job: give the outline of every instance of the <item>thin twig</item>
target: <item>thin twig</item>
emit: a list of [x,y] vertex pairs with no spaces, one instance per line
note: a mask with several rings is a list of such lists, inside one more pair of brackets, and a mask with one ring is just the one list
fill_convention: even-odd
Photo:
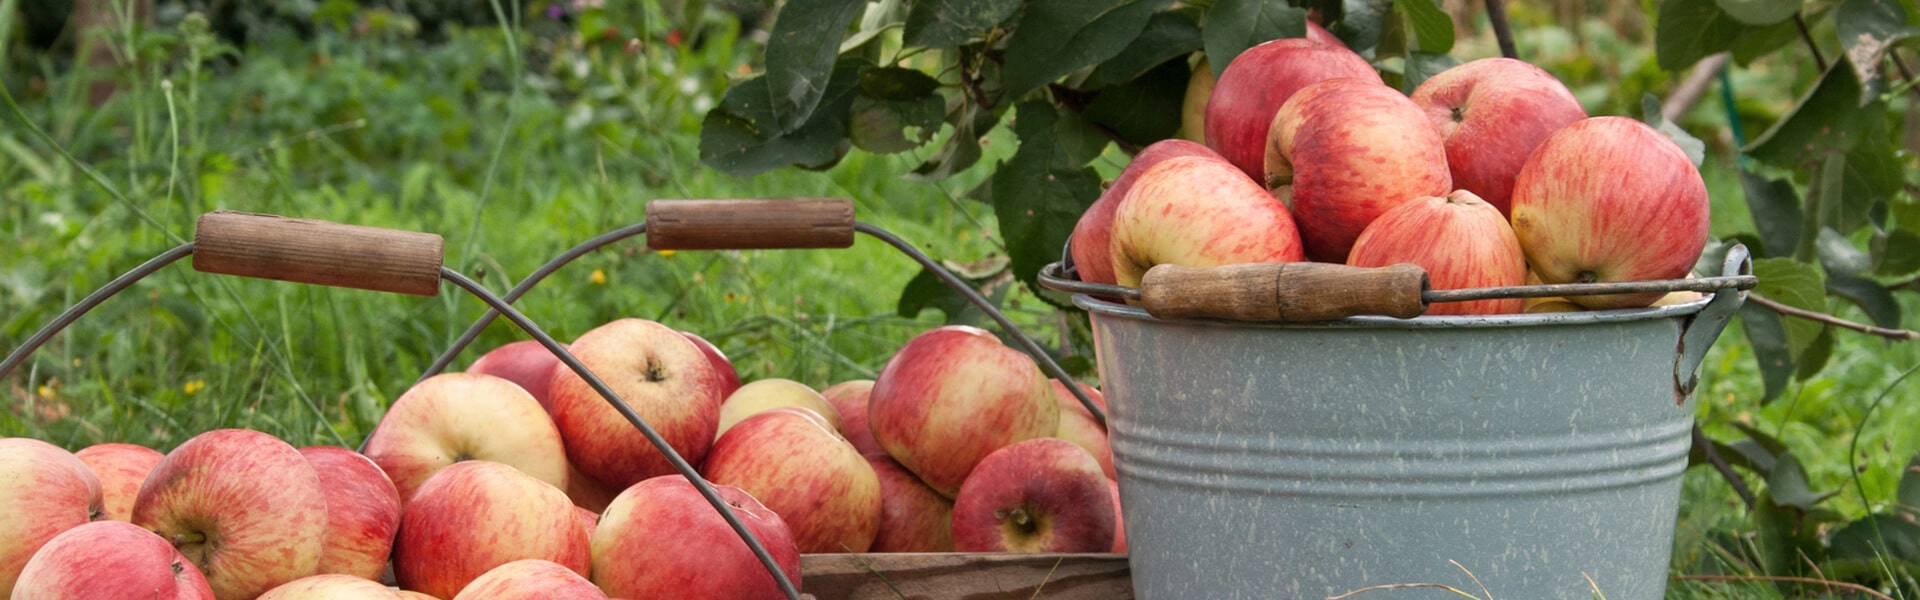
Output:
[[1749,300],[1763,307],[1784,315],[1796,317],[1823,323],[1872,335],[1879,336],[1898,341],[1905,341],[1920,339],[1920,332],[1909,330],[1884,328],[1858,323],[1830,315],[1789,306],[1756,294],[1749,294]]
[[1504,0],[1485,0],[1489,20],[1494,32],[1503,57],[1514,59],[1518,58],[1512,31],[1507,19],[1507,15]]
[[1693,443],[1700,448],[1708,461],[1723,478],[1727,481],[1749,510],[1755,506],[1757,500],[1754,494],[1747,485],[1743,478],[1735,471],[1731,467],[1713,446],[1711,440],[1707,437],[1699,424],[1695,423],[1692,430]]
[[1803,577],[1748,575],[1674,575],[1669,578],[1678,581],[1698,581],[1715,582],[1738,581],[1760,581],[1811,584],[1824,586],[1830,590],[1837,589],[1861,593],[1882,600],[1894,600],[1892,597],[1866,586],[1854,583]]
[[1344,600],[1364,593],[1396,589],[1424,588],[1443,589],[1468,598],[1477,598],[1467,592],[1447,585],[1435,583],[1403,583],[1401,584],[1388,584],[1371,586],[1355,590],[1336,596],[1329,597],[1325,600]]
[[1486,595],[1484,600],[1494,600],[1493,596],[1486,586],[1477,577],[1474,573],[1455,560],[1449,558],[1448,562],[1466,574],[1482,591]]
[[1794,18],[1795,22],[1802,37],[1809,49],[1819,71],[1824,72],[1827,68],[1827,64],[1816,42],[1812,36],[1803,13],[1795,13]]

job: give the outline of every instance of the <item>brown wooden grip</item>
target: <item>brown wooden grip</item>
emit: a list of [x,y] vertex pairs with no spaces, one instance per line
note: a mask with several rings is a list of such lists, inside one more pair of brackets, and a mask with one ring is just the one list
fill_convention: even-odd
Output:
[[445,243],[439,235],[233,211],[215,211],[201,215],[197,225],[192,263],[195,271],[426,296],[438,295]]
[[1332,320],[1361,315],[1375,315],[1405,318],[1420,316],[1427,308],[1420,295],[1429,287],[1426,271],[1410,263],[1374,268],[1354,267],[1331,263],[1297,262],[1293,263],[1260,263],[1201,268],[1164,264],[1151,267],[1141,280],[1141,305],[1149,314],[1161,318],[1209,318],[1256,322],[1304,322]]
[[724,199],[654,200],[646,208],[646,238],[649,248],[660,250],[847,248],[854,242],[854,208],[851,200],[836,198],[787,198],[783,199]]

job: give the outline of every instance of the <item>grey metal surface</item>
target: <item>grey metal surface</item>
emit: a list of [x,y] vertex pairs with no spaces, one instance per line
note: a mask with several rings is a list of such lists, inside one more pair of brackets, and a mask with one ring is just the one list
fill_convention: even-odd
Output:
[[[1498,599],[1593,598],[1588,575],[1610,600],[1657,599],[1663,595],[1693,412],[1692,400],[1676,405],[1676,358],[1685,326],[1709,301],[1643,310],[1492,317],[1357,318],[1325,325],[1263,325],[1160,321],[1133,308],[1079,296],[1075,301],[1091,312],[1137,592],[1140,598],[1324,598],[1379,584],[1440,583],[1481,594],[1466,568]],[[1442,589],[1407,589],[1379,593],[1394,598],[1456,598]]]

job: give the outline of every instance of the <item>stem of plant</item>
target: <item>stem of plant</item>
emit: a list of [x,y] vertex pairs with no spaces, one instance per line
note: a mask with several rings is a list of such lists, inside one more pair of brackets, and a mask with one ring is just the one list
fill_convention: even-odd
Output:
[[1497,42],[1504,57],[1512,59],[1518,58],[1512,31],[1507,19],[1507,15],[1504,0],[1486,0],[1485,4],[1488,12],[1489,21],[1495,33]]
[[1815,321],[1855,331],[1898,341],[1908,341],[1920,338],[1920,333],[1911,330],[1883,328],[1854,322],[1830,315],[1789,306],[1756,294],[1749,294],[1749,301],[1780,314]]
[[1814,60],[1819,71],[1824,72],[1827,68],[1827,64],[1816,42],[1811,34],[1803,13],[1797,13],[1793,16],[1796,25]]
[[1726,461],[1713,446],[1712,442],[1705,434],[1700,425],[1696,423],[1693,427],[1692,434],[1693,444],[1698,447],[1718,473],[1725,479],[1749,510],[1756,506],[1756,497],[1744,480]]

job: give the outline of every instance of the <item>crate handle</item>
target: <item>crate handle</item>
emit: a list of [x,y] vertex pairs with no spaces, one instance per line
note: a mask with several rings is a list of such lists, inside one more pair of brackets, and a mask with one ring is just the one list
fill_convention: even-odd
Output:
[[422,296],[436,296],[440,289],[440,278],[444,257],[444,241],[440,235],[252,213],[222,210],[203,214],[197,222],[192,262],[195,271]]
[[841,198],[782,198],[778,199],[692,199],[656,200],[648,203],[645,218],[648,247],[657,250],[800,249],[852,247],[855,234],[855,212],[852,200]]

